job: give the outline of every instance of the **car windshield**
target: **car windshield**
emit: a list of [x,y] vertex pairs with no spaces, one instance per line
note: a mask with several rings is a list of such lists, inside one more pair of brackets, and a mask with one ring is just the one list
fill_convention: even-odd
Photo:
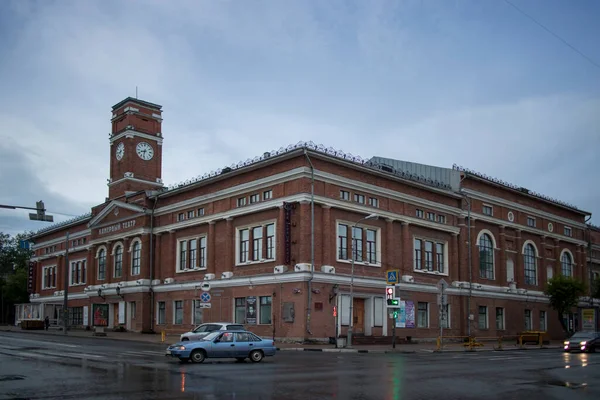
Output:
[[575,340],[584,339],[591,339],[595,337],[596,336],[592,333],[577,333],[570,338],[571,339]]
[[222,333],[218,331],[214,331],[203,337],[202,340],[209,341],[210,341],[214,340],[217,336],[221,334]]

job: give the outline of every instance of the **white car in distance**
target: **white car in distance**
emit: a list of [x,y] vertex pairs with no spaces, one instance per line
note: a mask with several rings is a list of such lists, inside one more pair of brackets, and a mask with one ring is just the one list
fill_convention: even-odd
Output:
[[201,339],[205,336],[214,331],[237,330],[245,330],[245,328],[242,324],[238,324],[231,322],[215,322],[213,323],[205,323],[199,325],[191,331],[184,333],[180,336],[180,341],[196,341]]

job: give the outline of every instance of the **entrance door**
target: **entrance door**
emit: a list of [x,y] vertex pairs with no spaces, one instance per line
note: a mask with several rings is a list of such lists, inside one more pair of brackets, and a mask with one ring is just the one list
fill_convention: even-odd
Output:
[[354,333],[359,334],[364,334],[365,310],[365,299],[359,298],[353,298],[353,329]]
[[127,331],[131,331],[132,329],[132,315],[134,306],[132,302],[128,302],[127,304],[126,317],[126,329]]

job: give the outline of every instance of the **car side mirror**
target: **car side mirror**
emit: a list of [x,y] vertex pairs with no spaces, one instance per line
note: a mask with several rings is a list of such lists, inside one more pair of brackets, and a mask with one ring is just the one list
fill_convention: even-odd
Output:
[[219,337],[218,339],[217,337],[214,341],[214,343],[219,343],[220,341]]

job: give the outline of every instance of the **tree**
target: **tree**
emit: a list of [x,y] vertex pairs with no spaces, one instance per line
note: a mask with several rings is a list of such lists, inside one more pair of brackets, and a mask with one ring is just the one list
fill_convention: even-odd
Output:
[[0,232],[0,322],[4,323],[8,320],[8,316],[14,308],[14,304],[27,302],[29,298],[27,287],[28,275],[28,264],[33,252],[20,244],[28,239],[29,233],[19,234],[13,237],[7,234]]
[[564,314],[569,312],[578,305],[580,297],[586,294],[586,288],[583,282],[571,277],[566,277],[562,275],[558,275],[558,276],[551,278],[547,284],[544,292],[549,298],[551,307],[558,312],[558,317],[561,325],[566,334],[570,336],[572,332],[568,328],[563,318]]

